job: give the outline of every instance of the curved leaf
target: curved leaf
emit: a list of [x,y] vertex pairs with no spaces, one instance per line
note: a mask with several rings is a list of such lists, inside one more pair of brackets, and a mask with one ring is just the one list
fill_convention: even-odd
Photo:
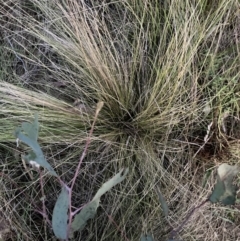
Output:
[[[17,128],[15,132],[15,136],[20,140],[31,148],[33,152],[29,152],[29,154],[23,157],[25,161],[29,162],[33,161],[37,163],[41,166],[46,168],[53,176],[58,176],[57,174],[51,166],[46,160],[42,151],[37,141],[38,136],[39,122],[38,124],[37,114],[33,123],[26,123],[26,122],[22,124],[22,128]],[[26,134],[26,135],[22,133],[23,130]]]
[[98,191],[94,197],[93,200],[96,200],[101,199],[99,198],[113,187],[124,180],[129,170],[127,167],[127,169],[123,169],[117,174],[108,181],[104,183],[100,189]]
[[86,225],[87,221],[90,219],[94,218],[95,215],[98,207],[99,205],[99,201],[93,200],[84,207],[79,214],[76,215],[71,225],[71,231],[72,235],[75,231],[79,230],[79,231],[83,230]]
[[66,187],[63,186],[60,194],[58,198],[54,207],[52,221],[52,225],[55,236],[60,239],[66,239],[67,237],[68,221],[68,217],[69,199],[69,195],[67,190]]
[[127,169],[123,169],[117,174],[109,180],[103,184],[94,197],[91,202],[84,206],[82,210],[75,217],[71,225],[71,233],[70,235],[72,236],[74,232],[80,230],[80,231],[84,228],[86,224],[89,219],[94,217],[98,208],[101,196],[111,189],[111,188],[124,180],[129,170],[128,167]]

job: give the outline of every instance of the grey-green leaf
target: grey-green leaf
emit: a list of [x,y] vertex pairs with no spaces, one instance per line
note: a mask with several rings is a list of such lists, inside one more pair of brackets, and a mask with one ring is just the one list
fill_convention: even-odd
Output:
[[153,235],[147,234],[146,235],[142,235],[140,239],[140,241],[154,241],[153,237],[151,236]]
[[55,236],[59,239],[63,239],[64,241],[67,237],[68,225],[68,219],[69,199],[69,194],[67,189],[63,186],[60,194],[58,198],[54,207],[52,221],[52,226]]
[[217,182],[214,187],[213,191],[210,197],[210,201],[213,203],[219,202],[221,197],[222,197],[225,191],[225,186],[223,181],[217,176]]
[[90,218],[93,218],[96,213],[97,209],[99,205],[101,196],[111,189],[113,187],[124,180],[129,170],[128,167],[127,169],[123,169],[113,177],[102,185],[102,186],[98,191],[94,197],[91,202],[90,202],[81,210],[79,214],[76,215],[72,223],[71,228],[71,236],[72,236],[74,232],[79,230],[81,231],[85,226],[87,222]]
[[23,159],[29,163],[30,161],[34,161],[35,160],[37,156],[36,155],[33,151],[28,151],[30,152],[26,155],[21,157],[23,158]]
[[93,200],[96,200],[101,199],[99,198],[113,187],[124,180],[129,170],[127,167],[127,169],[123,169],[117,174],[108,181],[104,183],[100,189],[98,191],[94,197]]
[[220,202],[226,205],[231,205],[235,204],[236,198],[236,193],[237,189],[235,185],[233,185],[233,180],[235,176],[239,173],[240,169],[238,166],[231,166],[225,163],[219,166],[217,173],[217,182],[211,195],[209,199],[212,203]]
[[37,141],[38,137],[39,128],[38,115],[39,114],[35,114],[35,118],[33,123],[23,122],[22,125],[22,130],[27,134],[29,138],[35,141]]
[[[40,166],[44,167],[49,170],[50,173],[55,176],[59,176],[57,174],[45,158],[43,153],[36,139],[37,139],[38,133],[38,127],[37,116],[36,116],[33,124],[26,123],[26,124],[22,126],[22,130],[21,128],[17,128],[15,132],[15,136],[20,140],[31,148],[33,152],[33,153],[31,151],[28,155],[25,156],[25,160],[29,162],[29,161],[33,161],[37,162]],[[22,131],[26,132],[27,134],[28,135],[23,134]],[[34,153],[35,154],[35,158],[33,159],[33,154]]]
[[94,200],[89,203],[81,210],[79,214],[76,215],[72,223],[71,228],[71,233],[73,234],[74,232],[79,230],[79,231],[83,230],[86,225],[87,221],[90,219],[94,218],[95,215],[98,207],[99,205],[99,201],[95,200]]
[[165,216],[165,217],[169,217],[168,216],[169,209],[164,197],[163,196],[159,188],[158,187],[157,191],[160,203],[163,210],[163,212]]

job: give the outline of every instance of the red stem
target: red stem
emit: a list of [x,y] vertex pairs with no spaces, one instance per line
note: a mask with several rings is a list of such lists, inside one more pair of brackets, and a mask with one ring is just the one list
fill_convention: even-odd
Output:
[[200,204],[192,209],[185,218],[185,219],[177,229],[172,231],[170,234],[170,235],[169,239],[173,240],[179,233],[184,226],[189,220],[196,210],[200,208],[204,205],[210,200],[208,199],[207,199]]
[[51,223],[48,217],[45,204],[45,196],[43,184],[43,179],[41,169],[39,169],[40,183],[41,189],[42,199],[42,203],[43,217],[45,217],[45,219],[47,222],[48,223],[52,224]]
[[72,191],[76,181],[78,175],[81,167],[81,165],[85,156],[86,156],[87,150],[91,141],[91,138],[96,121],[99,111],[97,110],[94,118],[93,123],[90,130],[89,135],[87,139],[85,147],[81,156],[77,167],[73,178],[72,181],[71,186],[72,187],[68,188],[69,194],[69,220],[67,233],[67,237],[66,241],[68,241],[68,239],[70,232],[72,220],[73,216],[76,214],[76,210],[74,213],[72,210]]
[[125,232],[120,229],[120,228],[110,214],[109,216],[107,212],[105,211],[107,210],[104,210],[106,214],[108,217],[116,227],[119,232],[121,233],[121,235],[126,241],[130,241],[127,237]]

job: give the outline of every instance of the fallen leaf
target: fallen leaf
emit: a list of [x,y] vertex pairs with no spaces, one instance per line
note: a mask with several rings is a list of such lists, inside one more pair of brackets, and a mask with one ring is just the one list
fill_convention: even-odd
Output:
[[233,181],[234,177],[238,174],[240,170],[240,166],[231,166],[225,163],[223,163],[218,167],[217,174],[217,182],[214,187],[213,191],[209,199],[212,203],[220,202],[226,205],[234,205],[236,201],[236,196],[237,188],[234,184],[233,186]]

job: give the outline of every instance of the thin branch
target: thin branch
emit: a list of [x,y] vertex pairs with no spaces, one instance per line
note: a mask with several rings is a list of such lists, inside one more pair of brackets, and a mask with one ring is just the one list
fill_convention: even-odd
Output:
[[[51,224],[51,223],[48,217],[45,204],[45,196],[43,182],[43,178],[41,169],[39,167],[40,184],[41,188],[42,200],[42,214],[45,219],[46,222]],[[45,228],[46,229],[46,226],[45,224]],[[47,231],[45,230],[45,232]]]
[[78,175],[81,167],[81,165],[87,152],[89,145],[90,144],[92,135],[97,118],[98,115],[100,111],[103,106],[103,102],[99,102],[97,106],[97,107],[92,125],[91,124],[91,129],[87,138],[86,144],[81,156],[73,178],[71,184],[70,188],[68,187],[67,186],[69,193],[69,219],[68,224],[67,237],[66,241],[68,241],[68,239],[70,232],[72,220],[74,215],[72,214],[76,214],[76,210],[74,213],[72,210],[72,191],[76,181]]
[[103,102],[99,102],[97,106],[97,107],[94,118],[89,135],[87,139],[85,147],[83,152],[80,158],[78,165],[76,169],[75,174],[72,180],[71,186],[71,190],[73,189],[75,182],[80,170],[81,165],[85,156],[87,152],[87,150],[91,141],[91,138],[94,128],[99,112],[103,105]]
[[115,226],[119,232],[120,232],[122,236],[126,241],[130,241],[127,237],[125,232],[120,229],[120,228],[110,214],[109,216],[107,212],[105,211],[107,210],[104,210],[106,214],[110,220]]
[[196,210],[200,208],[204,205],[210,200],[208,199],[206,199],[206,200],[196,207],[193,208],[188,214],[185,219],[182,223],[177,229],[172,231],[170,234],[169,239],[173,239],[177,236],[184,226],[189,220]]

